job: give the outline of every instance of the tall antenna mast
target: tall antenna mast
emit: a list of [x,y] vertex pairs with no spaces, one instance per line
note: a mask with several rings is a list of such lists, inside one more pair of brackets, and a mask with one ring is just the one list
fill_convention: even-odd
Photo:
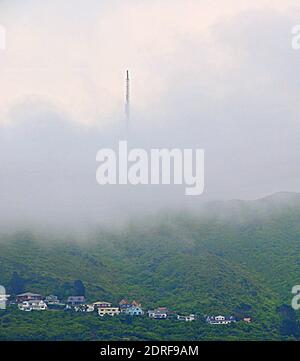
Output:
[[128,135],[129,130],[130,120],[130,83],[129,72],[127,69],[126,74],[126,92],[125,107],[126,125],[126,130]]

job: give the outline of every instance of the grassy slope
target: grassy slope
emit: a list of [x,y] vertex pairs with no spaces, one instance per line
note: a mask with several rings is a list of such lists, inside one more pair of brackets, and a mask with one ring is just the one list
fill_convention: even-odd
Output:
[[[7,236],[2,237],[0,260],[1,283],[7,284],[13,271],[17,270],[28,280],[27,289],[45,294],[60,291],[64,283],[80,279],[86,284],[89,300],[105,299],[115,302],[124,296],[140,299],[146,307],[165,305],[176,311],[194,312],[200,315],[218,313],[233,313],[244,304],[252,308],[249,312],[256,321],[251,326],[241,325],[219,329],[209,327],[200,321],[193,325],[164,323],[154,324],[147,320],[135,320],[128,326],[128,320],[108,320],[99,327],[99,319],[92,320],[90,316],[82,315],[71,316],[54,313],[27,315],[16,312],[1,315],[0,339],[9,335],[13,338],[21,337],[29,322],[36,326],[25,337],[59,338],[99,339],[103,338],[174,339],[274,339],[279,338],[279,316],[275,308],[284,303],[290,303],[292,285],[299,283],[300,243],[300,200],[298,195],[277,195],[266,199],[253,202],[230,202],[210,205],[208,210],[195,216],[185,215],[162,216],[145,224],[132,225],[120,232],[98,234],[84,243],[53,241],[46,243],[31,235],[20,234],[13,236],[7,243]],[[47,336],[42,328],[47,317]],[[64,324],[64,337],[60,332],[60,323]],[[6,318],[7,325],[4,333],[3,322]]]

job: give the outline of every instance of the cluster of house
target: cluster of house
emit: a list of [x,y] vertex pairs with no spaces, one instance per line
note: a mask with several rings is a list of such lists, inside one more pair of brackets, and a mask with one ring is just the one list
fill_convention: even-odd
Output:
[[[225,317],[227,316],[218,315],[220,316],[206,316],[205,319],[208,324],[214,325],[218,325],[223,324],[221,325],[227,324],[225,325],[237,322],[237,319],[233,316]],[[247,316],[243,318],[243,321],[246,323],[251,323],[252,321],[251,317]]]
[[[16,300],[19,310],[24,311],[43,311],[48,309],[65,310],[74,310],[77,312],[97,312],[100,317],[109,316],[115,316],[121,314],[132,316],[144,316],[145,312],[143,311],[141,303],[134,301],[130,302],[126,299],[121,300],[118,306],[114,306],[108,302],[100,301],[89,304],[87,304],[84,296],[72,296],[68,297],[67,302],[63,304],[56,295],[51,295],[44,297],[38,294],[32,293],[29,292],[17,295]],[[156,309],[147,311],[146,313],[149,318],[154,319],[161,319],[174,318],[180,321],[186,321],[188,322],[196,320],[196,316],[194,314],[186,315],[179,315],[172,312],[165,307],[161,307]],[[236,322],[236,318],[232,316],[228,317],[220,316],[206,316],[206,322],[213,325],[220,324],[228,324]],[[251,323],[251,318],[249,317],[245,317],[243,322]]]
[[[97,312],[100,317],[109,316],[115,316],[121,314],[132,316],[144,316],[145,314],[141,304],[135,300],[130,302],[126,299],[121,300],[118,306],[114,306],[109,302],[99,301],[89,304],[87,304],[84,296],[69,296],[66,303],[61,303],[57,296],[51,295],[44,297],[38,294],[32,293],[23,293],[16,296],[16,303],[20,311],[43,311],[47,309],[61,309],[68,310],[72,309],[78,312]],[[162,307],[152,310],[148,310],[146,314],[147,314],[149,318],[158,319],[165,319],[169,318],[171,314],[174,316],[167,308]],[[176,315],[178,320],[191,321],[196,319],[195,315],[190,315],[186,316]]]
[[229,317],[218,315],[220,316],[207,316],[206,318],[206,322],[213,325],[218,324],[229,324],[234,323],[236,322],[236,318],[233,316],[229,316]]

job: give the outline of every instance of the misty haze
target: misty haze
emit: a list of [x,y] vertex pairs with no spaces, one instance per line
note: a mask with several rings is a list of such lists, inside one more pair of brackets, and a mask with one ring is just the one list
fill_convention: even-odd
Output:
[[[60,7],[64,17],[58,20],[55,14],[55,2],[46,2],[47,16],[41,16],[41,6],[35,1],[28,1],[26,7],[15,2],[10,5],[5,0],[1,5],[2,20],[8,32],[7,49],[0,54],[1,76],[0,177],[1,223],[62,223],[78,225],[117,219],[167,208],[196,207],[206,200],[253,199],[281,191],[300,191],[299,182],[300,130],[298,96],[299,53],[291,49],[290,28],[296,13],[287,11],[289,6],[275,6],[271,12],[256,5],[244,7],[233,1],[224,14],[213,13],[201,27],[194,26],[180,14],[181,1],[172,2],[173,24],[164,20],[172,3],[166,1],[154,23],[149,19],[156,5],[145,4],[144,8],[132,2],[127,8],[121,5],[113,11],[108,4],[92,1],[79,23],[73,24],[78,14],[70,10],[68,2],[63,2]],[[184,197],[181,187],[155,186],[118,187],[114,186],[97,186],[95,179],[96,167],[95,156],[99,149],[117,144],[124,137],[125,67],[131,68],[131,147],[200,148],[205,149],[205,193],[196,199]],[[131,19],[137,14],[139,34],[119,18],[123,12]],[[189,11],[201,9],[197,2],[191,1],[184,9]],[[79,8],[84,6],[82,1],[75,1]],[[128,46],[124,47],[124,39],[128,39]]]
[[[300,244],[300,101],[300,11],[299,0],[123,0],[1,0],[0,5],[0,304],[0,340],[136,341],[263,340],[300,340],[299,286]],[[117,152],[120,141],[127,141],[128,149],[142,149],[148,155],[154,149],[198,150],[201,171],[198,175],[196,195],[187,195],[192,185],[177,179],[189,179],[184,172],[168,184],[105,184],[105,173],[98,170],[106,148]]]

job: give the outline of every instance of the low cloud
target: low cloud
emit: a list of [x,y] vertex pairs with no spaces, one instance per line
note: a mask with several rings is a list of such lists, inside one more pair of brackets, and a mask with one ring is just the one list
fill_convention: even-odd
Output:
[[[1,3],[3,22],[8,32],[6,52],[0,55],[1,82],[0,113],[0,207],[2,223],[13,228],[17,224],[62,225],[70,228],[82,226],[88,227],[103,222],[119,222],[135,215],[148,214],[163,209],[183,209],[198,206],[206,200],[241,198],[250,199],[281,191],[299,191],[300,124],[299,119],[299,53],[291,48],[291,28],[299,22],[300,14],[295,1],[282,2],[254,1],[229,1],[227,6],[213,6],[220,2],[178,1],[130,2],[127,6],[122,2],[71,2],[67,1],[38,3],[32,0],[24,4],[19,1]],[[124,122],[124,75],[127,67],[131,70],[132,96],[131,113],[132,133],[129,141],[132,147],[200,148],[205,150],[205,193],[202,197],[188,198],[180,187],[146,186],[131,187],[99,186],[96,181],[96,153],[100,148],[114,146],[124,136],[122,126]],[[55,6],[61,6],[62,17],[55,16]]]

